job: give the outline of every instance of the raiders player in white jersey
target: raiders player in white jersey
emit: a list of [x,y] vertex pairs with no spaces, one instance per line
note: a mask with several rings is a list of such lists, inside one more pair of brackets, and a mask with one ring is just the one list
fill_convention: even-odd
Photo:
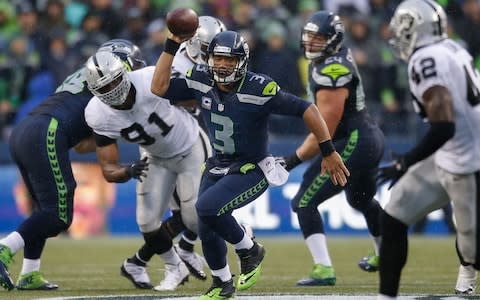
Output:
[[394,299],[398,293],[401,271],[406,262],[408,247],[407,228],[432,211],[440,208],[452,200],[457,229],[456,246],[461,265],[455,293],[460,294],[469,294],[475,292],[476,270],[480,265],[478,243],[478,189],[480,176],[480,136],[477,131],[480,126],[480,111],[475,107],[480,101],[480,74],[474,69],[472,56],[457,43],[446,37],[446,16],[441,6],[431,0],[406,0],[397,7],[390,24],[393,35],[392,44],[402,59],[408,62],[409,85],[414,98],[414,106],[418,114],[429,123],[430,129],[419,143],[404,155],[395,155],[392,165],[380,169],[379,177],[381,182],[392,180],[391,200],[385,205],[385,213],[381,216],[382,238],[380,250],[380,278],[379,299]]
[[[188,280],[189,270],[174,249],[171,237],[162,222],[162,218],[167,209],[178,179],[188,182],[177,191],[180,199],[182,221],[188,229],[197,232],[197,217],[194,205],[196,201],[201,177],[201,164],[207,159],[204,150],[207,137],[200,134],[198,123],[185,109],[170,105],[169,100],[153,95],[149,89],[155,67],[146,67],[137,71],[127,73],[126,69],[118,57],[107,51],[101,51],[92,56],[85,65],[88,88],[94,95],[85,110],[85,117],[89,126],[93,129],[97,145],[96,152],[105,177],[110,182],[124,182],[132,178],[138,179],[137,188],[137,222],[147,245],[165,261],[165,278],[154,289],[160,291],[174,290],[181,284]],[[120,166],[118,149],[116,141],[120,139],[132,143],[139,144],[141,159],[128,166]]]

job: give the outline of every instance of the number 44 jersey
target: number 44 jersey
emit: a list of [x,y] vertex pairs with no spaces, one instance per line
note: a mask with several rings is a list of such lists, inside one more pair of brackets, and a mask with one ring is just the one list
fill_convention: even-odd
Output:
[[148,67],[127,73],[135,90],[135,102],[132,108],[125,110],[116,109],[105,104],[97,96],[91,99],[85,110],[85,118],[88,124],[96,134],[105,136],[112,139],[122,139],[127,142],[139,144],[143,149],[152,155],[161,158],[170,158],[186,151],[197,141],[199,134],[199,128],[197,122],[185,109],[171,105],[168,99],[159,97],[151,93],[150,86],[153,77],[154,67]]
[[435,163],[449,172],[461,174],[474,172],[480,169],[480,136],[478,132],[480,125],[480,73],[474,68],[472,57],[465,49],[451,39],[446,39],[419,49],[410,57],[408,68],[410,89],[413,96],[413,102],[415,110],[422,118],[426,117],[422,95],[430,88],[434,86],[442,86],[448,89],[452,95],[455,124],[455,135],[435,153]]

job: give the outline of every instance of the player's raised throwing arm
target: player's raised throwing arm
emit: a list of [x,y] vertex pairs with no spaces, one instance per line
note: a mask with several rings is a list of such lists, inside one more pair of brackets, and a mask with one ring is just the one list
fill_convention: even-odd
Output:
[[350,174],[341,157],[335,150],[327,125],[316,106],[312,104],[303,114],[303,118],[305,123],[316,138],[320,148],[323,157],[321,175],[325,174],[327,172],[330,176],[332,181],[335,185],[339,184],[344,187]]
[[151,85],[151,92],[158,96],[163,97],[167,91],[170,83],[171,72],[173,60],[175,55],[182,42],[187,40],[192,36],[184,37],[179,37],[170,33],[165,43],[164,49],[156,63],[155,69]]

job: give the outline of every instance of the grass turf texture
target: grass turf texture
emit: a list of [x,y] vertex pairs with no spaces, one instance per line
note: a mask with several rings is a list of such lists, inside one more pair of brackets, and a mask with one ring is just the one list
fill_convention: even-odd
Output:
[[[43,256],[41,269],[46,279],[61,286],[55,291],[12,291],[0,290],[0,299],[29,299],[54,297],[116,295],[149,295],[161,297],[168,296],[197,296],[205,292],[211,284],[210,272],[208,280],[204,282],[197,280],[191,276],[189,281],[174,292],[167,293],[135,289],[129,281],[119,275],[121,265],[124,259],[132,255],[142,243],[141,238],[125,237],[109,237],[84,240],[74,240],[64,237],[48,240]],[[297,294],[322,295],[376,295],[378,287],[378,273],[367,273],[360,270],[357,265],[358,260],[372,249],[371,240],[366,237],[328,237],[328,243],[337,278],[336,285],[332,287],[295,287],[296,281],[310,272],[312,265],[310,255],[302,239],[299,235],[284,237],[268,237],[258,236],[257,240],[265,246],[266,254],[260,279],[256,286],[244,292],[237,292],[237,296],[246,295]],[[404,269],[400,291],[402,295],[417,295],[421,294],[438,295],[452,294],[458,269],[458,258],[456,257],[453,237],[432,237],[410,236],[409,258]],[[147,267],[154,286],[163,278],[163,265],[159,257],[154,257]],[[11,277],[16,281],[22,262],[23,254],[19,252],[10,268]],[[238,274],[239,269],[233,249],[229,247],[229,261],[232,272]],[[199,252],[202,247],[198,243],[195,248]]]

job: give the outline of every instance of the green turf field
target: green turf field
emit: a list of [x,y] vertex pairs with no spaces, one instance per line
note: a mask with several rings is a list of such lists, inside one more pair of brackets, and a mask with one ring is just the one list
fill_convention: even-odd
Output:
[[[173,293],[168,294],[152,291],[136,290],[131,283],[119,275],[119,269],[123,260],[134,253],[142,242],[141,238],[102,238],[86,240],[73,240],[64,237],[49,240],[44,252],[41,269],[47,279],[60,285],[59,290],[51,292],[0,291],[0,299],[30,299],[52,297],[115,295],[155,295],[159,298],[166,296],[196,296],[206,291],[210,285],[210,280],[203,282],[191,277],[189,282]],[[377,291],[378,273],[366,273],[357,268],[357,260],[371,251],[371,241],[365,237],[329,237],[328,242],[331,255],[337,275],[337,284],[333,287],[320,287],[300,288],[295,286],[295,282],[311,270],[311,258],[301,237],[300,235],[279,238],[257,237],[258,241],[265,245],[267,251],[260,280],[256,286],[245,292],[237,293],[237,295],[296,294],[329,295],[375,295]],[[452,294],[457,274],[458,262],[455,252],[453,237],[433,237],[429,238],[413,236],[410,239],[410,249],[408,262],[403,274],[401,289],[402,295],[434,294]],[[162,264],[157,256],[149,265],[149,273],[153,284],[157,284],[163,276]],[[10,268],[12,277],[16,280],[22,260],[22,253],[18,253],[15,262]],[[230,247],[230,265],[232,272],[238,273],[238,265]],[[200,251],[200,244],[195,248]]]

